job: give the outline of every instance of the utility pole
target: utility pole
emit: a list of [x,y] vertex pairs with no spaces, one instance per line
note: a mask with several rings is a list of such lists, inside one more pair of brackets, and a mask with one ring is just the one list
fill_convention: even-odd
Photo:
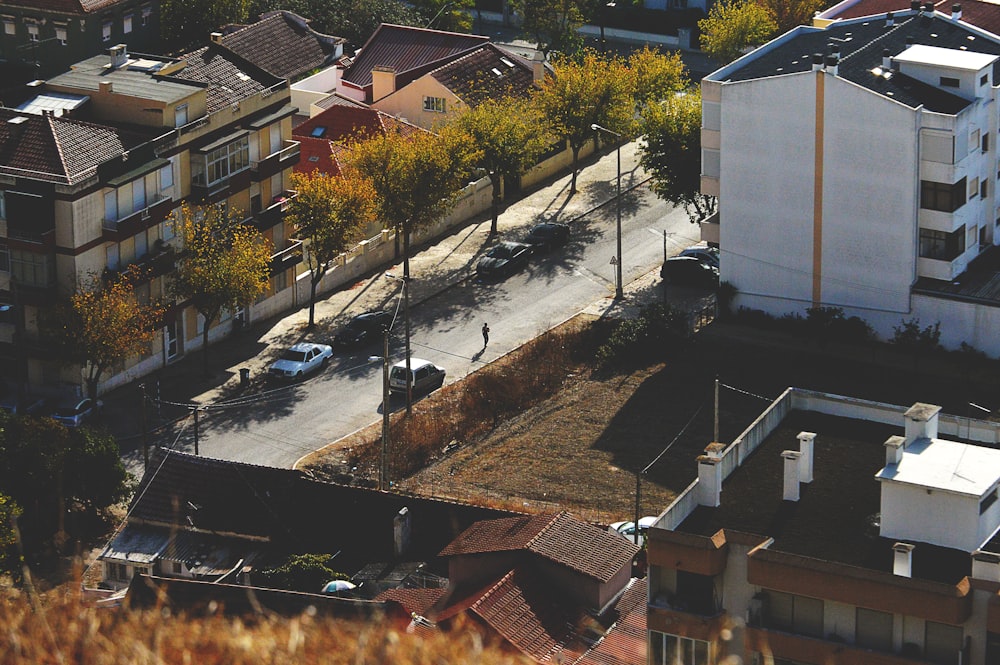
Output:
[[638,545],[639,537],[640,503],[641,478],[642,470],[637,468],[635,476],[636,483],[635,492],[635,503],[634,526],[634,541],[636,545]]
[[194,454],[199,457],[199,413],[200,409],[196,406],[194,409],[194,438],[195,450]]
[[714,386],[714,425],[713,442],[719,442],[719,379],[716,375]]
[[384,491],[388,484],[388,444],[390,424],[390,401],[389,378],[389,338],[390,332],[387,326],[383,333],[383,413],[380,470],[379,477],[379,489]]
[[142,430],[142,444],[144,463],[144,470],[148,470],[149,464],[148,427],[146,403],[147,399],[145,382],[139,384],[140,389],[141,399],[140,407]]

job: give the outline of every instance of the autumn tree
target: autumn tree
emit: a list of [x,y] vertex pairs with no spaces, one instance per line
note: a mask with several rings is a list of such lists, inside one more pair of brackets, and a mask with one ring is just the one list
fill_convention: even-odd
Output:
[[475,6],[474,0],[414,0],[413,5],[422,15],[424,19],[424,27],[441,30],[465,33],[471,32],[472,26],[472,17],[470,12]]
[[767,10],[777,26],[777,31],[783,33],[801,25],[810,25],[815,12],[823,10],[826,6],[825,0],[758,0]]
[[160,302],[144,302],[137,296],[136,287],[144,278],[143,272],[133,263],[122,273],[105,277],[95,273],[87,276],[69,302],[54,308],[51,315],[41,321],[45,334],[67,361],[80,364],[84,372],[84,379],[88,396],[94,399],[101,378],[108,369],[132,357],[148,351],[166,310]]
[[400,0],[341,0],[337,2],[329,2],[325,0],[256,0],[251,15],[256,16],[268,11],[283,9],[291,11],[311,20],[310,27],[321,33],[343,37],[356,48],[364,44],[381,23],[417,27],[425,26],[427,21],[416,8]]
[[210,32],[226,24],[233,23],[244,23],[251,17],[249,0],[163,0],[160,4],[161,20],[160,37],[168,49],[180,50],[206,41]]
[[640,145],[640,164],[651,175],[653,191],[660,197],[676,205],[683,206],[693,224],[709,217],[717,208],[717,198],[700,193],[701,146],[700,142],[701,120],[701,98],[699,88],[693,88],[686,93],[669,97],[663,103],[647,105],[642,117],[641,128],[644,138]]
[[592,3],[587,0],[511,0],[511,6],[522,18],[522,30],[530,36],[547,58],[550,53],[557,52],[570,55],[575,54],[582,48],[583,41],[577,30],[590,18]]
[[456,129],[468,135],[480,151],[474,165],[487,173],[492,185],[492,214],[491,235],[496,235],[501,197],[502,180],[518,177],[534,164],[547,145],[547,138],[543,120],[534,108],[527,108],[518,101],[507,98],[487,100],[456,117],[453,122]]
[[627,67],[632,80],[636,109],[640,111],[649,104],[657,103],[686,89],[691,84],[685,67],[678,52],[666,53],[645,47],[633,52],[628,58]]
[[708,17],[698,22],[698,27],[701,32],[701,45],[704,52],[711,57],[722,62],[727,63],[739,57],[747,48],[759,45],[768,40],[776,31],[778,27],[767,8],[753,0],[720,0],[709,9]]
[[375,204],[374,193],[370,181],[357,176],[356,171],[333,177],[314,170],[311,174],[295,173],[292,177],[292,186],[299,194],[289,203],[288,218],[296,230],[297,236],[307,242],[306,259],[311,272],[310,287],[309,328],[314,326],[315,299],[318,284],[327,273],[335,260],[357,237],[362,228],[375,219]]
[[633,82],[624,62],[618,58],[605,59],[592,51],[587,51],[578,59],[559,58],[554,61],[555,76],[546,78],[534,97],[537,110],[546,119],[556,136],[568,141],[572,154],[572,172],[570,194],[575,193],[579,164],[579,152],[587,141],[596,137],[592,125],[596,124],[623,135],[632,134],[634,122]]
[[204,372],[209,373],[208,339],[209,329],[223,309],[234,310],[242,304],[251,302],[264,292],[268,284],[271,244],[254,228],[242,223],[242,214],[235,210],[223,211],[217,206],[192,207],[186,204],[172,214],[171,220],[183,244],[176,271],[170,285],[171,294],[179,300],[188,301],[204,319],[202,333]]

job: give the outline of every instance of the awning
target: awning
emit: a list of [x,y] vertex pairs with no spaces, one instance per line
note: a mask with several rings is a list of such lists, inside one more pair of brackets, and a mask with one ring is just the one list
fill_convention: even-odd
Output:
[[270,114],[247,123],[246,126],[251,129],[258,130],[266,126],[298,112],[298,108],[294,107],[290,105],[286,105],[277,111]]
[[113,187],[118,187],[170,164],[169,160],[165,158],[156,158],[120,175],[108,180],[108,186]]

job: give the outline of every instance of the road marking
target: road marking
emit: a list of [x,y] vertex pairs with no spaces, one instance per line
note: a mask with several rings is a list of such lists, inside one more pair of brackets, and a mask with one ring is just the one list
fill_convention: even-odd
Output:
[[574,269],[573,274],[584,278],[599,286],[606,286],[613,283],[612,281],[602,277],[596,273],[589,270],[585,273],[578,269]]

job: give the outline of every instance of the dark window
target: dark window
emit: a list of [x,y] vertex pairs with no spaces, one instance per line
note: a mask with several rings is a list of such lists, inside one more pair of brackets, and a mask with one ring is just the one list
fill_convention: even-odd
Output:
[[989,79],[988,74],[984,74],[981,78],[980,81],[980,85],[985,85],[987,84]]
[[989,136],[988,132],[982,135],[982,152],[984,153],[988,152],[989,148]]
[[982,514],[992,506],[997,500],[997,490],[994,490],[981,501],[979,509],[980,514]]
[[980,184],[980,196],[984,198],[988,195],[988,180],[984,179]]
[[767,620],[766,625],[771,628],[804,635],[818,637],[823,637],[823,600],[773,591],[768,591],[765,603]]
[[952,185],[930,181],[921,181],[921,208],[946,212],[953,212],[966,203],[966,177]]
[[715,598],[714,582],[712,577],[683,571],[677,571],[676,599],[675,603],[679,609],[702,615],[714,615],[717,611],[717,604]]
[[965,250],[965,225],[952,233],[920,228],[920,238],[919,257],[949,261],[953,260],[962,254]]
[[856,614],[856,643],[861,646],[884,651],[891,651],[893,644],[892,634],[893,622],[892,614],[859,607]]
[[960,79],[951,77],[946,77],[942,76],[940,79],[940,85],[943,87],[951,87],[956,88],[960,87]]
[[925,631],[925,660],[942,665],[958,665],[962,660],[962,653],[963,631],[961,626],[954,626],[931,621],[927,621]]

